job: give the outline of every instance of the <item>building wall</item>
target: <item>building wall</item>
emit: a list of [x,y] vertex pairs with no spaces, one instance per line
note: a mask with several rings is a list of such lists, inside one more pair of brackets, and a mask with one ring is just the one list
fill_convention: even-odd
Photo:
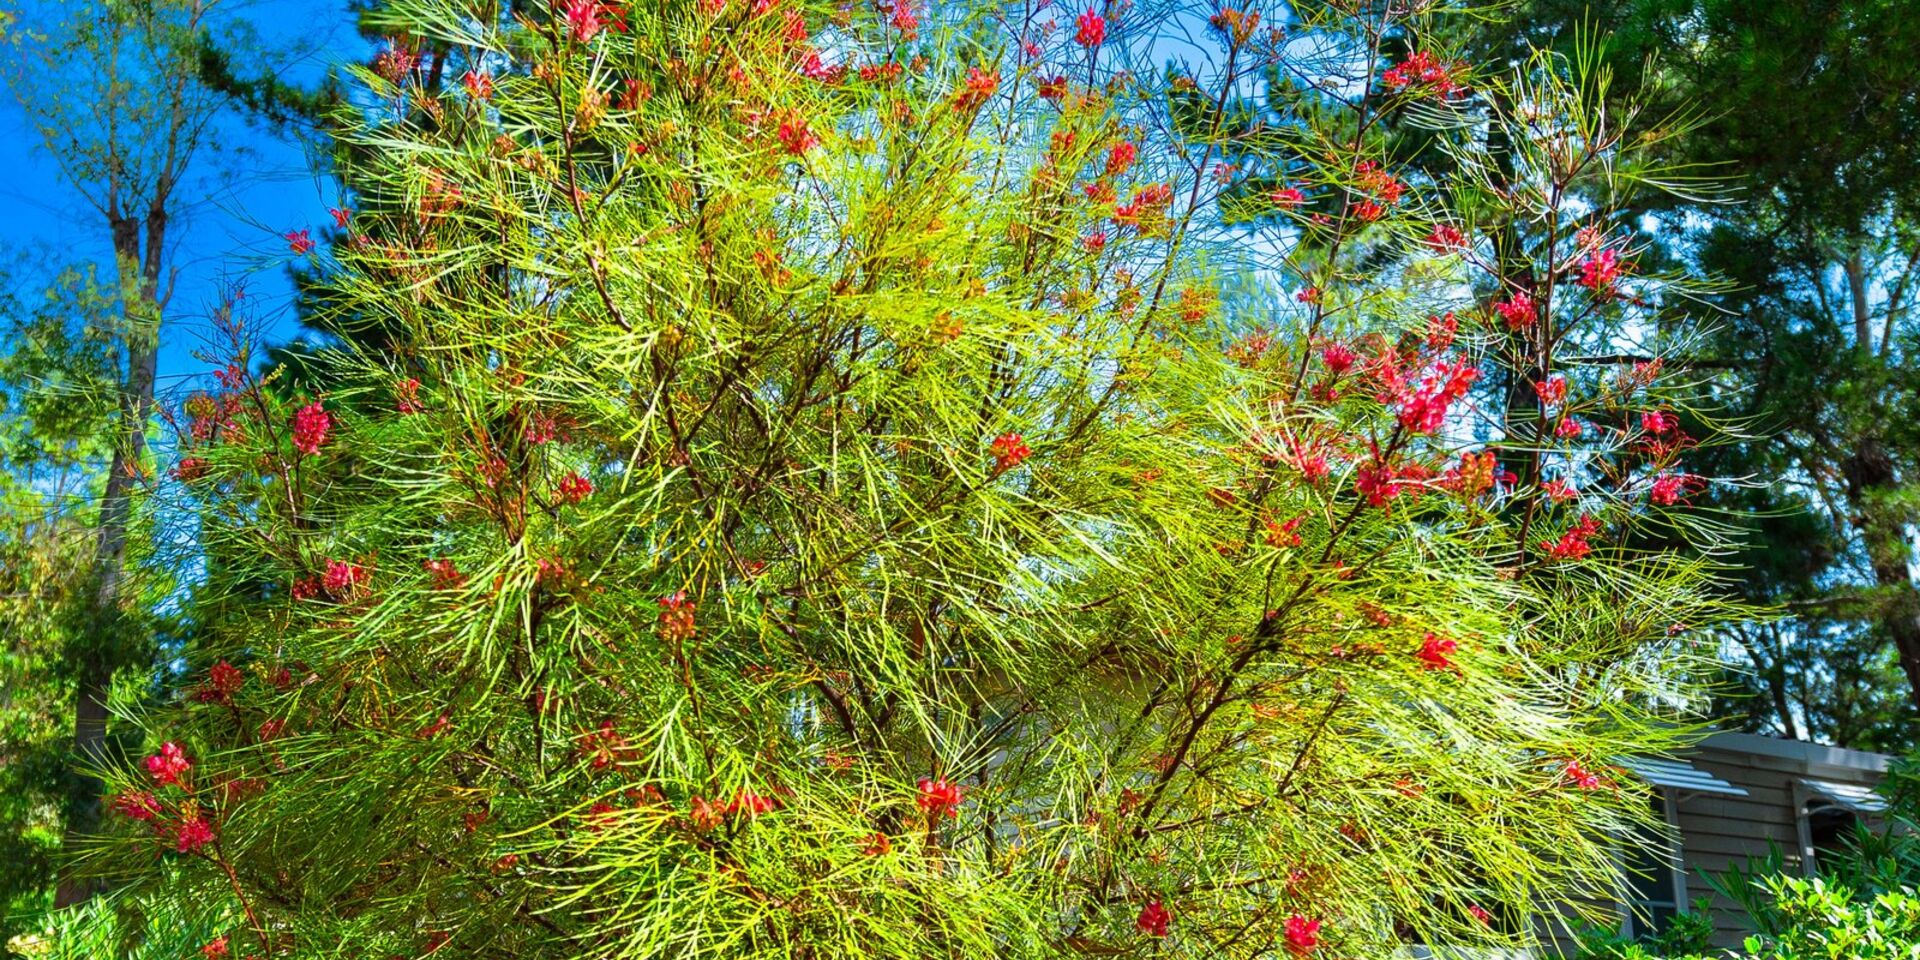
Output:
[[1798,817],[1796,783],[1803,778],[1871,787],[1882,778],[1889,759],[1882,755],[1747,734],[1716,734],[1685,758],[1691,764],[1748,791],[1745,797],[1705,794],[1681,795],[1675,807],[1688,900],[1710,896],[1717,946],[1735,947],[1751,932],[1739,908],[1712,890],[1706,879],[1778,849],[1787,871],[1803,871],[1801,828]]

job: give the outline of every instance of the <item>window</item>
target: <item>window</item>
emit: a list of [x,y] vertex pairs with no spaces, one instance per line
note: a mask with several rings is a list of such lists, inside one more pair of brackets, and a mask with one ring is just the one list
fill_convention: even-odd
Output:
[[1679,856],[1677,822],[1672,791],[1662,789],[1651,798],[1654,816],[1669,827],[1665,833],[1653,828],[1643,828],[1635,833],[1624,851],[1623,934],[1635,937],[1663,933],[1686,906],[1685,873]]

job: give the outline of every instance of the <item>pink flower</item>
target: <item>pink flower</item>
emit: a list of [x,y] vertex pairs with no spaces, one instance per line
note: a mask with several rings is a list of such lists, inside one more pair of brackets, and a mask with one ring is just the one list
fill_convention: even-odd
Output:
[[990,449],[995,459],[995,473],[1003,473],[1018,466],[1031,455],[1031,449],[1025,444],[1021,435],[1017,433],[1008,433],[997,437],[992,443]]
[[1417,385],[1400,385],[1393,398],[1399,406],[1399,421],[1404,428],[1417,433],[1432,433],[1443,425],[1449,406],[1463,397],[1479,376],[1479,370],[1464,363],[1438,361]]
[[344,561],[328,559],[321,584],[326,593],[336,598],[344,598],[353,594],[367,579],[366,571],[360,565]]
[[1277,206],[1283,209],[1293,209],[1302,205],[1305,201],[1305,195],[1299,188],[1289,186],[1272,191],[1269,195],[1269,199]]
[[424,409],[419,400],[418,393],[421,383],[415,378],[407,378],[395,382],[393,389],[395,396],[395,409],[399,414],[408,415],[419,413]]
[[1000,77],[997,72],[983,71],[977,65],[969,68],[962,91],[956,97],[955,103],[956,107],[963,110],[976,108],[982,105],[996,93],[1000,82]]
[[215,837],[211,827],[205,820],[196,814],[184,818],[177,824],[175,834],[177,851],[184,854],[189,854],[214,841]]
[[1105,167],[1105,174],[1109,176],[1116,176],[1126,171],[1135,161],[1138,155],[1138,147],[1130,141],[1123,141],[1110,148]]
[[1088,252],[1096,255],[1102,252],[1107,242],[1107,234],[1100,230],[1095,230],[1084,237],[1082,241],[1083,246]]
[[1425,636],[1422,648],[1416,654],[1416,658],[1420,660],[1424,669],[1431,670],[1453,669],[1454,665],[1450,658],[1457,648],[1457,642],[1449,638],[1444,638],[1429,631]]
[[1154,899],[1143,905],[1136,920],[1136,928],[1142,933],[1152,937],[1165,937],[1169,934],[1170,913],[1160,900]]
[[1477,921],[1484,925],[1490,926],[1492,922],[1492,914],[1484,908],[1477,904],[1470,904],[1467,908],[1467,912]]
[[1417,51],[1405,61],[1390,68],[1383,73],[1382,80],[1389,90],[1399,90],[1418,84],[1432,87],[1440,96],[1450,96],[1460,90],[1460,84],[1453,78],[1451,68],[1429,51]]
[[436,589],[456,589],[465,584],[466,576],[459,571],[453,560],[442,558],[423,560],[423,569],[429,573]]
[[348,227],[351,217],[351,211],[338,207],[329,208],[329,212],[337,228],[344,229]]
[[1318,946],[1321,922],[1317,920],[1310,920],[1299,914],[1294,914],[1285,922],[1284,933],[1287,949],[1296,956],[1304,956]]
[[332,424],[330,415],[317,400],[295,412],[292,422],[292,442],[297,451],[306,455],[315,455],[326,441]]
[[1100,14],[1090,9],[1078,15],[1075,42],[1084,47],[1091,48],[1099,46],[1104,40],[1106,29],[1106,21]]
[[900,31],[903,37],[910,40],[918,37],[919,20],[911,3],[906,0],[898,0],[893,5],[892,14],[890,20],[891,25]]
[[1598,294],[1611,291],[1622,270],[1618,251],[1607,247],[1590,254],[1580,264],[1582,273],[1576,282],[1581,286],[1588,288]]
[[1551,407],[1560,403],[1565,399],[1567,392],[1567,382],[1563,377],[1555,376],[1544,382],[1537,382],[1532,384],[1537,396],[1543,406]]
[[152,793],[142,791],[120,793],[115,799],[111,807],[116,813],[134,820],[146,822],[154,820],[161,813],[158,800]]
[[1678,425],[1677,418],[1671,414],[1660,410],[1652,410],[1642,413],[1641,422],[1642,429],[1649,433],[1657,435],[1664,434],[1675,429]]
[[1316,286],[1309,286],[1296,293],[1296,301],[1308,304],[1319,304],[1323,299],[1322,291]]
[[172,742],[165,742],[159,753],[146,758],[145,766],[156,785],[180,785],[179,777],[190,769],[192,765],[179,746]]
[[957,808],[962,801],[960,787],[942,778],[938,779],[923,778],[919,781],[916,802],[920,809],[933,818],[957,816]]
[[597,0],[569,0],[564,10],[564,16],[573,38],[583,43],[588,42],[607,26],[605,5]]
[[1578,490],[1565,480],[1557,478],[1543,483],[1543,489],[1552,501],[1558,503],[1569,501],[1577,497]]
[[1354,352],[1343,343],[1333,343],[1324,347],[1321,352],[1321,359],[1329,371],[1336,376],[1343,375],[1353,364],[1357,358]]
[[180,460],[173,469],[171,473],[174,478],[182,482],[191,482],[204,476],[207,470],[208,462],[201,458],[187,457]]
[[291,251],[297,255],[306,255],[315,248],[315,242],[311,239],[309,230],[303,229],[296,231],[290,231],[284,235]]
[[1580,437],[1583,431],[1583,425],[1578,421],[1570,417],[1564,417],[1555,425],[1555,436],[1560,439],[1574,439]]

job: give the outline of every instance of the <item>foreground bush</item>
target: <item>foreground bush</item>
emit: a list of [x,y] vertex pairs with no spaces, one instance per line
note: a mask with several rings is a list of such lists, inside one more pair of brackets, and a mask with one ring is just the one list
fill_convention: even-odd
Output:
[[[362,74],[361,110],[340,120],[352,195],[312,308],[347,335],[315,380],[256,369],[237,325],[219,389],[188,403],[178,481],[194,495],[209,556],[190,691],[155,723],[153,756],[113,775],[126,835],[91,862],[218,929],[234,956],[699,957],[1381,956],[1408,941],[1525,945],[1539,907],[1613,888],[1612,836],[1647,816],[1644,789],[1607,762],[1675,743],[1690,629],[1712,620],[1710,530],[1686,512],[1693,387],[1662,361],[1685,319],[1612,212],[1623,191],[1672,178],[1593,106],[1603,79],[1545,55],[1480,98],[1470,69],[1423,47],[1427,12],[1220,10],[1212,71],[1130,72],[1158,49],[1152,11],[799,7],[790,0],[567,4],[508,16],[492,5],[396,0],[371,15],[400,39]],[[1622,361],[1612,331],[1633,318],[1645,336]],[[1240,98],[1265,75],[1277,114]],[[457,74],[459,90],[436,98],[427,78]]]

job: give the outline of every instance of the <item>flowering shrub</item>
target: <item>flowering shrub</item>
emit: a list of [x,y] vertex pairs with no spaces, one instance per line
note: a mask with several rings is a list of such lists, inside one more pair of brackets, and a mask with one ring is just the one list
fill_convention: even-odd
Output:
[[[1220,14],[1214,67],[1155,82],[1120,69],[1154,42],[1150,12],[1107,7],[1047,31],[999,11],[889,4],[830,13],[784,0],[571,1],[510,19],[455,18],[437,1],[393,0],[372,15],[400,38],[359,81],[374,108],[341,116],[356,210],[329,260],[323,310],[381,333],[379,347],[342,343],[318,396],[278,397],[244,362],[188,412],[195,498],[213,561],[196,606],[215,695],[156,718],[180,753],[155,755],[166,782],[125,770],[126,839],[98,862],[234,920],[234,954],[637,957],[1183,955],[1382,956],[1406,940],[1519,945],[1532,928],[1488,923],[1611,881],[1611,835],[1645,816],[1644,790],[1608,760],[1673,745],[1690,627],[1717,615],[1700,542],[1641,536],[1648,524],[1685,525],[1685,501],[1649,504],[1649,477],[1674,474],[1690,441],[1671,417],[1688,399],[1653,358],[1626,374],[1561,358],[1588,345],[1598,313],[1661,303],[1663,278],[1625,269],[1580,285],[1618,191],[1659,170],[1614,160],[1631,140],[1593,127],[1592,92],[1544,55],[1514,78],[1525,118],[1474,99],[1471,71],[1436,52],[1388,73],[1383,37],[1424,34],[1426,13]],[[1468,204],[1398,156],[1374,124],[1413,105],[1516,131],[1522,175],[1559,185],[1550,195],[1494,190]],[[1279,123],[1232,129],[1226,97],[1277,67],[1319,76],[1358,70]],[[1453,187],[1470,191],[1487,166],[1483,136],[1459,135]],[[460,88],[429,88],[412,37],[446,53]],[[1597,427],[1591,443],[1554,426],[1575,415]],[[1495,255],[1486,235],[1542,231]]]

